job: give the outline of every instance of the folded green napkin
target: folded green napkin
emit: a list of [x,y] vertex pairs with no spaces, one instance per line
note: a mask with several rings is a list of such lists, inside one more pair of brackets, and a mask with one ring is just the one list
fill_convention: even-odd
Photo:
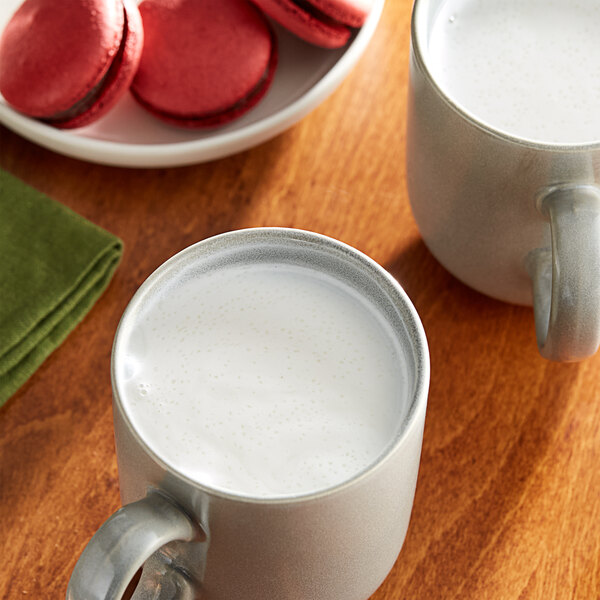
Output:
[[122,256],[122,241],[0,169],[0,406],[28,379],[45,359],[83,318],[107,286]]

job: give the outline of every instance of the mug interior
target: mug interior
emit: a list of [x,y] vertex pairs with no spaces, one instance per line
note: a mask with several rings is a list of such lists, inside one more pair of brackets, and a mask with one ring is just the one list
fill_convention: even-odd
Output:
[[[580,137],[573,139],[555,141],[547,137],[522,133],[518,126],[508,128],[495,118],[491,119],[483,116],[470,100],[458,100],[456,94],[440,81],[430,47],[434,26],[439,17],[454,22],[455,16],[452,12],[444,13],[444,9],[450,0],[415,0],[412,17],[411,46],[413,57],[419,67],[441,98],[456,112],[466,120],[488,133],[512,142],[542,149],[575,151],[579,150],[586,151],[600,147],[600,136],[593,135],[592,139]],[[531,108],[537,114],[544,111],[543,101],[538,108],[532,104]],[[463,0],[460,4],[460,8],[473,4],[474,6],[485,5]],[[559,72],[555,83],[557,89],[562,85]],[[500,61],[505,59],[499,52]],[[498,4],[499,8],[503,6],[502,2]],[[457,14],[457,23],[461,15]],[[526,1],[519,5],[526,6]],[[594,75],[590,72],[590,78]]]
[[[426,341],[422,326],[414,308],[398,283],[379,265],[353,248],[324,236],[304,231],[278,228],[259,228],[232,232],[204,240],[179,253],[164,264],[147,279],[134,296],[121,319],[113,347],[112,364],[113,387],[115,400],[119,404],[132,432],[155,460],[168,469],[181,475],[177,464],[161,455],[137,429],[129,401],[126,383],[131,365],[127,359],[136,343],[136,324],[154,299],[178,281],[238,265],[286,265],[305,268],[333,277],[352,289],[374,308],[392,332],[400,360],[397,368],[403,370],[406,383],[406,395],[394,435],[374,462],[341,483],[306,494],[279,494],[265,498],[273,500],[319,494],[347,484],[372,470],[400,445],[406,432],[412,425],[415,413],[425,401],[427,392],[429,367]],[[191,478],[191,484],[221,495],[236,497],[254,495],[203,483]]]

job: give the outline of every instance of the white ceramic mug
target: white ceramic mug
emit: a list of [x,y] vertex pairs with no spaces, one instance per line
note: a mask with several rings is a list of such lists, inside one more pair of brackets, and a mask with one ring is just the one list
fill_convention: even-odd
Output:
[[407,140],[407,183],[412,210],[425,242],[437,259],[465,284],[498,299],[519,304],[533,304],[538,345],[543,357],[561,361],[579,360],[596,352],[600,341],[600,117],[588,70],[600,64],[597,28],[600,24],[600,14],[593,0],[574,4],[553,0],[504,0],[500,2],[478,2],[474,0],[416,0],[413,13]]
[[[85,548],[74,570],[67,593],[67,600],[104,600],[120,598],[137,570],[146,563],[134,599],[270,600],[366,600],[383,581],[396,560],[407,531],[417,477],[429,380],[429,360],[425,336],[416,311],[395,279],[369,258],[344,244],[318,234],[290,229],[261,228],[233,232],[204,240],[173,257],[152,274],[133,297],[120,322],[113,349],[112,366],[116,445],[123,507],[107,520]],[[217,276],[234,268],[258,265],[303,269],[305,274],[322,276],[349,291],[360,311],[368,309],[385,328],[395,349],[391,367],[403,375],[402,407],[394,434],[374,461],[334,485],[304,493],[290,493],[271,497],[200,482],[187,470],[190,460],[173,458],[163,440],[170,434],[181,440],[187,435],[181,419],[152,422],[150,433],[139,424],[149,408],[134,409],[146,391],[142,384],[139,399],[134,400],[131,386],[148,355],[151,331],[139,326],[156,297],[170,286],[198,282],[211,275],[211,282],[223,282]],[[166,341],[164,360],[168,363],[177,346]],[[180,302],[189,288],[174,288],[173,302]],[[249,350],[248,360],[261,351],[262,342]],[[169,379],[183,376],[166,364]],[[368,391],[363,398],[366,407],[374,402]],[[175,335],[176,331],[162,329],[159,334]],[[211,283],[205,290],[222,293]],[[181,309],[171,307],[175,317],[180,317]],[[166,405],[172,406],[174,398],[166,396]],[[228,303],[228,293],[223,293],[222,304]],[[203,467],[200,460],[190,468]],[[237,322],[247,325],[249,317]]]

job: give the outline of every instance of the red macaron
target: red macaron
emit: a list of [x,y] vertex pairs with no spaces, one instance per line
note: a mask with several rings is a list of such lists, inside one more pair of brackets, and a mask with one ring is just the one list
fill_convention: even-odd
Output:
[[26,0],[11,18],[0,39],[0,91],[7,102],[20,112],[39,119],[59,128],[74,128],[89,124],[107,112],[128,89],[137,69],[143,44],[143,34],[139,12],[133,0]]
[[157,117],[169,123],[183,127],[200,128],[221,126],[240,116],[254,106],[266,93],[272,81],[277,62],[277,47],[275,35],[264,15],[246,0],[144,0],[139,6],[145,34],[145,43],[139,67],[131,88],[133,95],[139,103]]
[[351,34],[350,28],[357,28],[363,25],[372,6],[372,0],[252,0],[258,7],[288,30],[308,42],[326,48],[337,48],[346,44]]

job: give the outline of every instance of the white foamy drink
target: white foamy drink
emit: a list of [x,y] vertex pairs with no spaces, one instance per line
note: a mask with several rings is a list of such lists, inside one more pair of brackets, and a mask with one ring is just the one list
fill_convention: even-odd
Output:
[[479,120],[504,133],[538,142],[566,144],[600,141],[600,5],[597,0],[448,0],[443,3],[430,33],[428,49],[428,64],[438,84],[451,99]]
[[159,458],[190,479],[224,491],[250,496],[275,497],[315,492],[346,481],[376,461],[397,435],[407,411],[407,377],[395,334],[374,306],[349,286],[333,278],[299,266],[263,264],[237,265],[183,278],[146,303],[126,346],[126,358],[117,376],[123,380],[125,410],[142,439]]

